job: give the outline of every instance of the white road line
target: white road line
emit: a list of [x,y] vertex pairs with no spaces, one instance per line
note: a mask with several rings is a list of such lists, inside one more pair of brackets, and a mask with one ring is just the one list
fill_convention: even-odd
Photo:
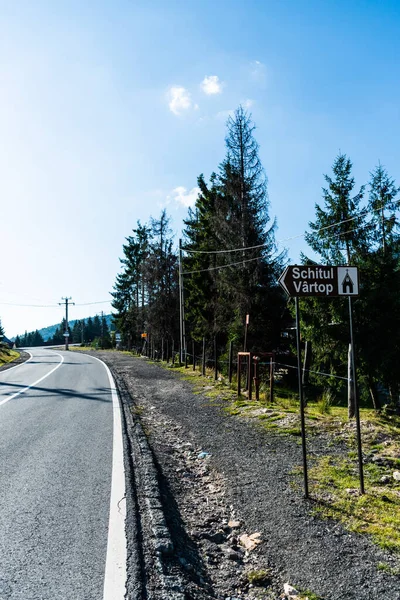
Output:
[[0,402],[0,406],[8,402],[23,393],[30,389],[45,379],[49,376],[61,366],[64,361],[64,357],[58,353],[54,353],[61,358],[61,361],[53,369],[33,383],[12,395],[8,397],[1,401]]
[[22,363],[19,364],[9,368],[0,371],[0,375],[3,373],[7,373],[12,370],[16,368],[20,367],[26,364],[32,360],[33,356],[29,351],[24,351],[27,352],[30,356],[30,358]]
[[88,355],[103,364],[108,375],[113,407],[113,447],[111,492],[108,535],[106,562],[103,592],[103,600],[123,600],[125,596],[127,572],[126,573],[127,547],[125,531],[126,508],[125,485],[125,476],[123,454],[123,446],[121,412],[118,397],[114,380],[110,370],[104,362],[94,356]]

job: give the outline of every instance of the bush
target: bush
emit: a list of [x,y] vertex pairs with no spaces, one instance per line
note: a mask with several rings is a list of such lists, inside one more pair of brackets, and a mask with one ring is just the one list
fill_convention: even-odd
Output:
[[317,405],[318,411],[322,414],[330,414],[331,412],[331,407],[334,403],[335,401],[335,397],[331,390],[329,389],[325,389],[322,394],[318,400]]

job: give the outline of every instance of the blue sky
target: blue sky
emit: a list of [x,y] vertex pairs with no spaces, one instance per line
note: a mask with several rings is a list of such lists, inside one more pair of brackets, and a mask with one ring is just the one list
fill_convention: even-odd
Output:
[[269,179],[270,215],[278,220],[277,240],[284,240],[292,263],[298,260],[300,251],[307,249],[302,237],[320,199],[324,173],[328,173],[339,150],[351,156],[357,185],[368,182],[370,172],[380,160],[395,179],[400,180],[399,120],[400,6],[399,2],[335,1],[241,1],[233,0],[139,1],[135,0],[93,1],[0,1],[0,187],[1,209],[0,316],[8,336],[60,321],[63,309],[19,307],[15,304],[55,304],[68,294],[78,304],[70,310],[71,319],[110,310],[110,304],[77,305],[108,300],[118,268],[122,245],[139,218],[143,223],[166,207],[178,237],[188,204],[195,198],[197,176],[202,172],[207,179],[224,158],[225,118],[242,102],[252,114],[262,161]]

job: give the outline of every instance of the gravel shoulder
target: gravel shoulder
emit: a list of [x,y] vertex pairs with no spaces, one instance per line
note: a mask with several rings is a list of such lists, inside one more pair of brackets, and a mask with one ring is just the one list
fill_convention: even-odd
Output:
[[[372,600],[383,599],[400,600],[400,578],[381,571],[376,567],[379,562],[393,563],[393,557],[374,546],[368,539],[344,530],[341,525],[332,521],[322,521],[311,515],[313,502],[302,497],[302,478],[293,474],[302,463],[301,447],[296,439],[268,433],[249,422],[226,413],[221,406],[202,395],[193,393],[191,386],[173,373],[145,360],[115,352],[95,352],[124,382],[135,405],[135,418],[140,420],[152,449],[158,470],[167,523],[175,546],[174,560],[181,570],[187,599],[276,599],[289,597],[283,594],[284,583],[288,582],[299,590],[312,592],[309,597],[327,600]],[[316,436],[308,443],[311,456],[327,450],[321,437]],[[261,535],[247,542],[252,548],[245,551],[246,537],[256,533]]]

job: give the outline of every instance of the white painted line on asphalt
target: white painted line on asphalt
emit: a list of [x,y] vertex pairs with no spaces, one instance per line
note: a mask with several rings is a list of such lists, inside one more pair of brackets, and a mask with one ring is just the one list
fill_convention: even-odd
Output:
[[8,397],[0,401],[0,406],[6,403],[32,388],[45,379],[49,376],[61,366],[64,361],[64,360],[63,356],[57,353],[54,353],[61,358],[61,361],[53,369],[33,383],[19,391]]
[[7,373],[14,369],[22,366],[26,364],[32,360],[33,356],[29,351],[24,351],[27,352],[30,356],[30,358],[22,363],[19,364],[9,368],[5,369],[2,371],[0,371],[0,375],[3,373]]
[[107,549],[103,594],[103,600],[123,600],[125,596],[127,572],[126,573],[127,547],[125,529],[126,509],[124,460],[123,459],[123,445],[121,411],[118,397],[114,380],[110,370],[106,364],[98,358],[90,356],[104,365],[108,375],[113,407],[113,447],[111,492],[109,522]]

